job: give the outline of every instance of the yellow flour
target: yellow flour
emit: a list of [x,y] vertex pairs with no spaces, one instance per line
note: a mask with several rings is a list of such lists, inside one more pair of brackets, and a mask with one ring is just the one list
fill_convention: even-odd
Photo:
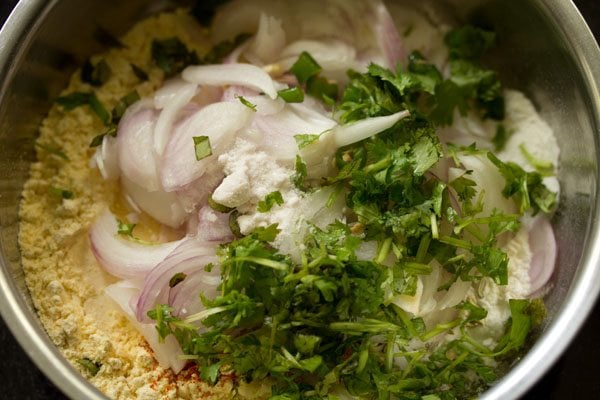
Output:
[[[177,376],[159,366],[142,336],[133,328],[117,306],[103,294],[103,288],[116,280],[101,269],[91,252],[87,234],[89,226],[106,206],[119,209],[120,198],[118,184],[104,180],[96,169],[90,168],[89,161],[95,150],[89,148],[90,141],[105,129],[99,118],[87,107],[80,107],[68,112],[55,104],[42,124],[38,143],[58,148],[67,156],[67,160],[38,147],[38,161],[31,165],[30,178],[25,186],[20,211],[21,222],[19,239],[27,285],[40,318],[52,340],[75,367],[106,395],[115,399],[171,399],[182,398],[227,399],[232,397],[232,381],[224,378],[215,389],[201,382],[196,372],[188,369]],[[122,39],[123,48],[113,49],[91,60],[105,59],[113,72],[109,81],[94,91],[107,110],[111,110],[120,98],[135,89],[142,96],[148,96],[162,84],[163,72],[151,63],[150,48],[153,39],[176,36],[190,48],[203,55],[208,49],[207,33],[186,12],[181,11],[155,16],[139,23]],[[91,91],[91,86],[81,82],[79,71],[72,78],[64,94],[80,91]],[[102,365],[95,377],[77,361],[85,358]],[[75,196],[71,199],[61,199],[49,193],[51,187],[71,190]],[[143,83],[134,75],[130,62],[148,72],[149,80]],[[248,392],[260,396],[259,389]]]

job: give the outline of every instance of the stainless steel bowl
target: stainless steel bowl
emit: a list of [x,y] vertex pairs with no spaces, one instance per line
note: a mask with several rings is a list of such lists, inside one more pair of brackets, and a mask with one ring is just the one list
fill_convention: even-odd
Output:
[[[528,354],[501,380],[482,397],[486,399],[516,399],[545,373],[565,349],[589,313],[600,291],[600,225],[597,221],[600,201],[597,191],[600,151],[598,136],[600,125],[600,50],[573,3],[563,0],[527,0],[507,2],[500,0],[446,1],[461,5],[463,17],[477,17],[495,28],[501,39],[500,47],[492,60],[507,85],[527,91],[555,131],[561,150],[559,177],[562,187],[560,208],[553,221],[559,243],[558,269],[552,279],[553,287],[547,297],[549,316],[543,334]],[[33,143],[38,125],[72,72],[89,55],[102,50],[103,46],[97,39],[98,27],[117,36],[125,32],[132,23],[146,14],[173,6],[173,2],[162,0],[95,1],[91,0],[27,0],[19,3],[0,33],[0,305],[2,315],[15,336],[31,358],[65,394],[74,399],[100,399],[104,397],[63,359],[44,331],[33,308],[24,280],[17,243],[19,198],[33,155]]]

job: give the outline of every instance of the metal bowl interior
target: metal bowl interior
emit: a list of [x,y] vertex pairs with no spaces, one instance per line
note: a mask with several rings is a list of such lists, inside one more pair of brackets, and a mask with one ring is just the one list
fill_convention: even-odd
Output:
[[[460,2],[456,0],[447,0],[449,6],[460,4],[462,18],[475,18],[495,29],[501,38],[499,47],[488,61],[499,70],[506,86],[521,89],[531,96],[544,117],[554,129],[561,149],[559,176],[561,187],[561,203],[553,222],[558,240],[559,251],[558,268],[552,279],[552,288],[546,299],[549,315],[544,332],[527,355],[516,363],[511,371],[482,397],[488,399],[517,399],[551,366],[568,344],[589,313],[600,290],[600,245],[598,217],[599,201],[597,194],[599,148],[600,100],[598,85],[600,78],[600,49],[573,4],[562,0],[536,0],[509,2],[500,0]],[[86,57],[104,49],[95,34],[99,27],[117,36],[125,32],[132,23],[147,14],[175,6],[174,2],[135,0],[126,1],[30,0],[19,3],[0,34],[0,198],[0,302],[2,315],[22,346],[34,361],[63,392],[72,398],[100,399],[104,397],[69,365],[49,339],[36,316],[24,280],[17,243],[19,199],[23,184],[27,177],[29,163],[34,159],[33,144],[39,124],[69,76]]]

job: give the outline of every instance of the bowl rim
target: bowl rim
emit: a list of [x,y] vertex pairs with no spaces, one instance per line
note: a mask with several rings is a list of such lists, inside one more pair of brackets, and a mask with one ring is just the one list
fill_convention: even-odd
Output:
[[[537,342],[522,360],[494,386],[482,395],[483,400],[515,399],[521,396],[541,378],[563,353],[589,315],[600,293],[600,268],[595,268],[600,262],[600,224],[598,212],[600,208],[600,195],[596,197],[587,231],[588,239],[579,266],[569,291],[558,312],[559,317],[554,319]],[[0,313],[12,333],[28,356],[61,391],[70,398],[107,399],[104,395],[70,365],[51,341],[36,316],[31,315],[30,308],[16,286],[2,254],[0,254],[0,309]],[[571,56],[575,57],[574,61],[589,92],[592,125],[596,138],[600,133],[600,48],[582,16],[572,1],[556,0],[533,0],[543,14],[558,28]],[[4,96],[15,75],[18,62],[25,54],[45,17],[59,0],[30,0],[19,1],[0,31],[0,76],[4,77],[0,85],[0,100]],[[594,193],[599,183],[599,172],[595,170]]]

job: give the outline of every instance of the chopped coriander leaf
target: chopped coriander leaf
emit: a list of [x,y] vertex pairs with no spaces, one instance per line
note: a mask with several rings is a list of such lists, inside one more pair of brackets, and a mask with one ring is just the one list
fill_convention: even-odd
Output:
[[66,111],[70,111],[77,107],[89,104],[90,93],[80,92],[74,92],[66,95],[61,96],[56,99],[56,103],[62,106]]
[[102,364],[98,362],[96,362],[86,357],[87,358],[81,358],[76,361],[92,376],[96,376],[102,366]]
[[450,80],[447,80],[435,86],[435,104],[429,116],[437,125],[451,125],[454,117],[454,110],[458,109],[461,115],[465,115],[468,109],[468,103],[463,91],[456,83]]
[[250,109],[255,112],[257,111],[257,106],[246,99],[242,96],[235,95],[237,96],[235,96],[242,104]]
[[237,210],[233,210],[229,215],[229,227],[231,231],[236,238],[240,238],[243,237],[239,224],[237,220],[239,213]]
[[106,126],[110,123],[111,117],[109,113],[102,104],[93,92],[74,92],[67,95],[58,97],[55,102],[62,106],[66,111],[70,111],[77,107],[81,106],[88,105]]
[[524,344],[529,332],[532,327],[532,319],[528,309],[530,304],[530,300],[524,300],[510,299],[509,303],[511,315],[510,328],[506,335],[502,338],[494,350],[497,355],[501,355],[513,351],[519,350]]
[[116,137],[117,131],[117,127],[116,125],[112,125],[104,132],[94,137],[90,143],[89,147],[92,148],[100,146],[103,142],[104,138],[107,136]]
[[294,186],[298,189],[302,191],[307,191],[308,187],[306,183],[307,173],[307,165],[303,161],[300,155],[296,155],[295,164],[295,171],[291,179]]
[[96,87],[99,87],[103,85],[108,81],[112,74],[112,70],[105,60],[100,61],[94,65],[92,65],[91,61],[87,60],[82,67],[80,77],[81,75],[81,81],[89,84]]
[[300,134],[298,135],[294,135],[294,138],[297,144],[299,149],[301,150],[312,143],[319,139],[320,135],[316,134]]
[[91,109],[92,109],[105,125],[110,124],[111,120],[111,116],[109,112],[105,108],[99,100],[94,93],[91,93],[89,100],[89,105]]
[[502,95],[502,87],[499,79],[497,73],[491,70],[484,69],[475,63],[465,60],[455,60],[451,62],[451,76],[450,80],[456,84],[461,90],[465,99],[472,100],[477,104],[484,113],[483,117],[498,120],[504,119],[505,111],[504,99]]
[[[201,379],[205,381],[210,383],[211,385],[215,385],[218,381],[220,374],[221,363],[216,363],[208,366],[204,366],[200,368],[200,375]],[[197,2],[202,4],[202,1]]]
[[209,138],[208,136],[199,136],[193,137],[196,159],[199,161],[207,157],[212,155],[212,150]]
[[89,147],[92,148],[100,146],[102,143],[106,134],[104,133],[103,133],[94,137],[90,143]]
[[176,37],[164,39],[161,40],[157,39],[152,40],[151,50],[152,58],[154,62],[168,77],[173,76],[180,72],[189,65],[200,63],[196,53],[188,50],[186,46]]
[[55,187],[50,187],[49,189],[49,193],[53,196],[63,199],[70,199],[74,197],[74,196],[73,192],[66,189],[59,188]]
[[470,25],[467,25],[451,31],[446,35],[445,40],[450,52],[450,57],[453,61],[457,59],[476,60],[481,58],[483,54],[495,45],[496,37],[494,32],[484,30]]
[[497,128],[496,133],[493,139],[492,138],[492,142],[494,146],[494,150],[498,152],[499,151],[503,150],[510,136],[510,133],[503,124],[499,124]]
[[531,208],[534,214],[540,211],[546,213],[550,213],[556,204],[556,193],[552,192],[544,186],[542,176],[537,172],[527,172],[517,164],[512,162],[503,162],[490,152],[488,157],[496,166],[505,179],[506,184],[502,192],[505,197],[509,198],[514,197],[522,214]]
[[212,197],[212,195],[209,195],[207,201],[209,206],[215,211],[222,213],[227,213],[232,212],[233,208],[228,207],[216,202]]
[[262,213],[270,211],[275,204],[282,205],[284,201],[282,195],[279,191],[274,191],[265,196],[264,200],[259,201],[257,206],[257,210]]
[[408,71],[412,74],[411,78],[419,83],[422,89],[428,93],[433,94],[435,93],[435,87],[444,80],[441,73],[436,66],[428,62],[420,52],[414,51],[409,56]]
[[169,287],[172,288],[176,286],[180,283],[184,281],[187,277],[187,275],[186,274],[182,272],[177,272],[179,273],[174,274],[169,281]]
[[117,104],[113,109],[111,115],[112,113],[112,123],[117,125],[120,120],[129,106],[140,100],[140,96],[136,90],[133,90],[121,98]]
[[321,66],[315,60],[308,52],[304,51],[300,55],[297,61],[293,65],[290,70],[296,77],[299,83],[302,84],[306,83],[310,78],[315,76],[319,74],[322,70]]
[[335,101],[338,97],[338,85],[329,81],[325,78],[320,76],[313,76],[308,79],[306,85],[306,89],[308,94],[316,98],[321,100],[328,105],[333,106]]
[[133,237],[133,231],[136,225],[137,224],[132,224],[126,223],[118,219],[117,220],[118,227],[117,229],[117,233],[121,235]]
[[285,89],[278,91],[278,96],[288,103],[302,103],[304,100],[304,93],[301,88],[297,87],[290,87],[292,88]]
[[132,70],[136,77],[141,81],[147,81],[149,78],[148,74],[141,68],[136,65],[132,63],[130,63]]
[[58,148],[53,146],[51,146],[35,141],[35,146],[51,154],[58,156],[58,157],[68,161],[69,159],[65,153]]

